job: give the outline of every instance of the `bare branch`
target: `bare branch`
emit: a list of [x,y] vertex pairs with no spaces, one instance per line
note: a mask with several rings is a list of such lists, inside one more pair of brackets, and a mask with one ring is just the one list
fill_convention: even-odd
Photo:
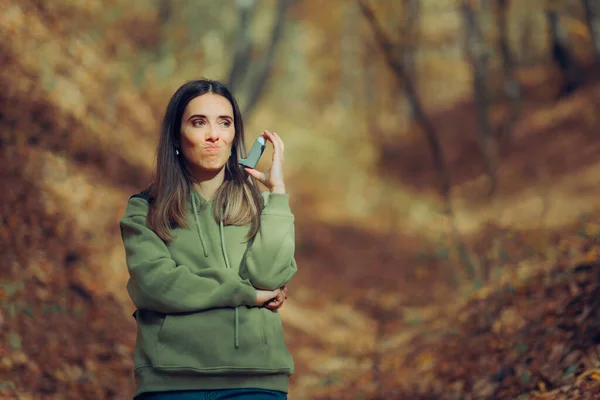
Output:
[[573,55],[570,50],[568,36],[561,25],[560,20],[560,16],[558,12],[554,7],[547,11],[548,26],[549,25],[552,44],[551,48],[552,52],[552,57],[564,76],[565,82],[560,92],[559,97],[567,96],[579,88],[582,84],[582,73]]
[[506,144],[509,140],[515,123],[519,117],[521,106],[521,88],[516,76],[516,63],[510,48],[508,40],[507,11],[509,0],[497,0],[496,21],[498,32],[498,46],[500,50],[502,61],[504,77],[503,87],[506,96],[509,100],[510,104],[508,114],[501,125],[498,130],[497,136],[502,144]]
[[433,124],[425,112],[414,84],[405,65],[405,58],[396,51],[396,46],[384,31],[377,19],[373,10],[367,4],[365,0],[357,0],[359,6],[370,26],[379,45],[383,52],[388,65],[396,76],[399,82],[404,84],[408,100],[413,108],[415,119],[420,125],[426,137],[440,181],[441,191],[445,209],[444,211],[450,221],[452,229],[452,235],[455,241],[467,275],[472,279],[475,275],[475,262],[457,228],[451,201],[451,181],[448,167],[441,148],[436,130]]
[[374,12],[365,0],[357,0],[362,13],[368,22],[389,66],[396,76],[400,83],[404,83],[408,99],[412,107],[415,114],[415,118],[421,126],[425,135],[433,157],[434,164],[440,180],[442,197],[448,206],[450,199],[451,184],[450,177],[436,131],[432,123],[425,112],[413,82],[408,75],[402,58],[396,56],[395,47],[389,37],[384,31],[377,19]]
[[474,11],[469,1],[465,0],[462,5],[462,12],[466,28],[465,31],[465,44],[467,53],[473,74],[473,91],[476,109],[476,114],[479,127],[478,138],[480,149],[484,159],[484,164],[486,172],[490,180],[490,195],[494,192],[497,182],[496,174],[498,161],[497,160],[497,151],[491,126],[488,113],[489,113],[490,101],[487,91],[487,83],[488,67],[490,55],[487,49],[483,34],[479,25]]
[[228,79],[227,80],[229,88],[233,91],[235,91],[240,83],[244,78],[247,72],[250,57],[251,45],[248,34],[251,18],[256,8],[256,0],[238,0],[237,2],[240,20],[236,34],[234,55]]
[[594,49],[594,52],[597,58],[600,58],[600,23],[599,8],[599,4],[597,0],[582,0],[585,11],[586,20],[588,28]]
[[163,25],[167,23],[171,17],[172,12],[171,5],[170,3],[169,5],[169,0],[159,0],[159,19],[161,23]]
[[272,68],[277,46],[282,35],[286,12],[294,0],[279,0],[279,4],[275,23],[272,30],[271,39],[266,55],[263,60],[258,76],[251,90],[249,98],[244,112],[247,116],[253,111],[266,86]]
[[[403,28],[402,26],[403,36],[412,38],[411,42],[403,46],[403,61],[407,75],[410,75],[413,80],[417,80],[415,62],[415,50],[420,39],[417,35],[416,25],[418,24],[420,11],[420,5],[419,0],[404,0],[404,9],[406,10],[406,14],[403,19]],[[415,121],[415,110],[413,109],[411,103],[410,113],[411,119]]]

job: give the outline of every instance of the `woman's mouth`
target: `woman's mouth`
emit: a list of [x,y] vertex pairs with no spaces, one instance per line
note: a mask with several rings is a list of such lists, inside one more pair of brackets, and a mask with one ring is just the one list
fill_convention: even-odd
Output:
[[220,147],[216,146],[208,146],[204,148],[206,149],[205,150],[210,153],[215,153],[219,151],[220,149]]

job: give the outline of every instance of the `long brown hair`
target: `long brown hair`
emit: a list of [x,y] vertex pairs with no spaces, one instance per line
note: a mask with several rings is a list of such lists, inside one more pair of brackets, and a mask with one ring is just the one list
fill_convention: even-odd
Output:
[[185,166],[183,158],[176,155],[176,144],[179,140],[181,129],[181,120],[188,103],[193,99],[207,93],[211,93],[223,96],[232,104],[235,132],[231,155],[226,163],[224,181],[217,191],[214,198],[214,215],[217,222],[222,220],[224,224],[235,225],[243,225],[251,223],[249,238],[253,238],[259,228],[262,200],[258,186],[239,164],[238,159],[246,157],[243,122],[240,109],[230,90],[223,83],[213,80],[201,79],[187,82],[173,94],[166,108],[156,155],[156,169],[151,183],[146,191],[150,202],[150,207],[147,222],[149,227],[166,242],[171,240],[171,229],[175,227],[187,227],[186,214],[192,190],[192,178]]

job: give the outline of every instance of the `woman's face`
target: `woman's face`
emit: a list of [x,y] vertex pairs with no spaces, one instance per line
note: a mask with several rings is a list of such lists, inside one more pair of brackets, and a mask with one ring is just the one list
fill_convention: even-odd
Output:
[[191,100],[188,104],[182,117],[179,150],[191,172],[208,173],[217,173],[225,166],[230,155],[235,133],[232,105],[225,97],[211,93],[207,93]]

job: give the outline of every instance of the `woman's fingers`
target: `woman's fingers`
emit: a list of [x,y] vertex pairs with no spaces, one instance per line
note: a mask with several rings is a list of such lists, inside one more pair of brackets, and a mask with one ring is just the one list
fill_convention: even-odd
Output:
[[284,303],[284,300],[283,300],[279,302],[273,302],[266,306],[266,308],[270,309],[272,311],[276,311],[282,307]]
[[266,130],[265,129],[261,135],[262,136],[267,140],[273,144],[274,147],[275,145],[275,139],[273,135],[270,131]]
[[251,168],[244,168],[247,173],[264,185],[270,190],[274,191],[276,188],[278,193],[285,193],[285,185],[283,177],[283,165],[284,158],[283,154],[284,148],[283,142],[277,133],[264,130],[261,135],[266,140],[272,143],[273,147],[272,166],[264,173]]
[[273,291],[265,290],[258,290],[256,291],[257,295],[257,305],[264,305],[268,302],[274,299],[278,299],[281,293],[281,289],[277,289]]
[[276,134],[278,133],[273,133],[274,143],[274,147],[276,148],[278,156],[282,158],[283,158],[284,147],[282,139]]
[[262,183],[263,183],[267,180],[266,179],[265,173],[264,173],[252,168],[244,167],[244,168],[248,174],[252,176],[256,179]]
[[277,310],[282,304],[282,302],[274,301],[269,303],[268,303],[265,307],[271,310]]
[[269,310],[275,311],[282,307],[287,297],[281,288],[278,290],[280,290],[279,294],[271,301],[266,305],[266,308],[271,309]]
[[284,149],[283,142],[277,133],[268,131],[269,130],[265,130],[262,135],[264,137],[269,141],[271,142],[274,148],[274,156],[277,157],[283,157],[283,153]]
[[284,143],[280,136],[275,132],[273,132],[274,137],[276,138],[279,143],[280,147],[283,153],[284,149]]

